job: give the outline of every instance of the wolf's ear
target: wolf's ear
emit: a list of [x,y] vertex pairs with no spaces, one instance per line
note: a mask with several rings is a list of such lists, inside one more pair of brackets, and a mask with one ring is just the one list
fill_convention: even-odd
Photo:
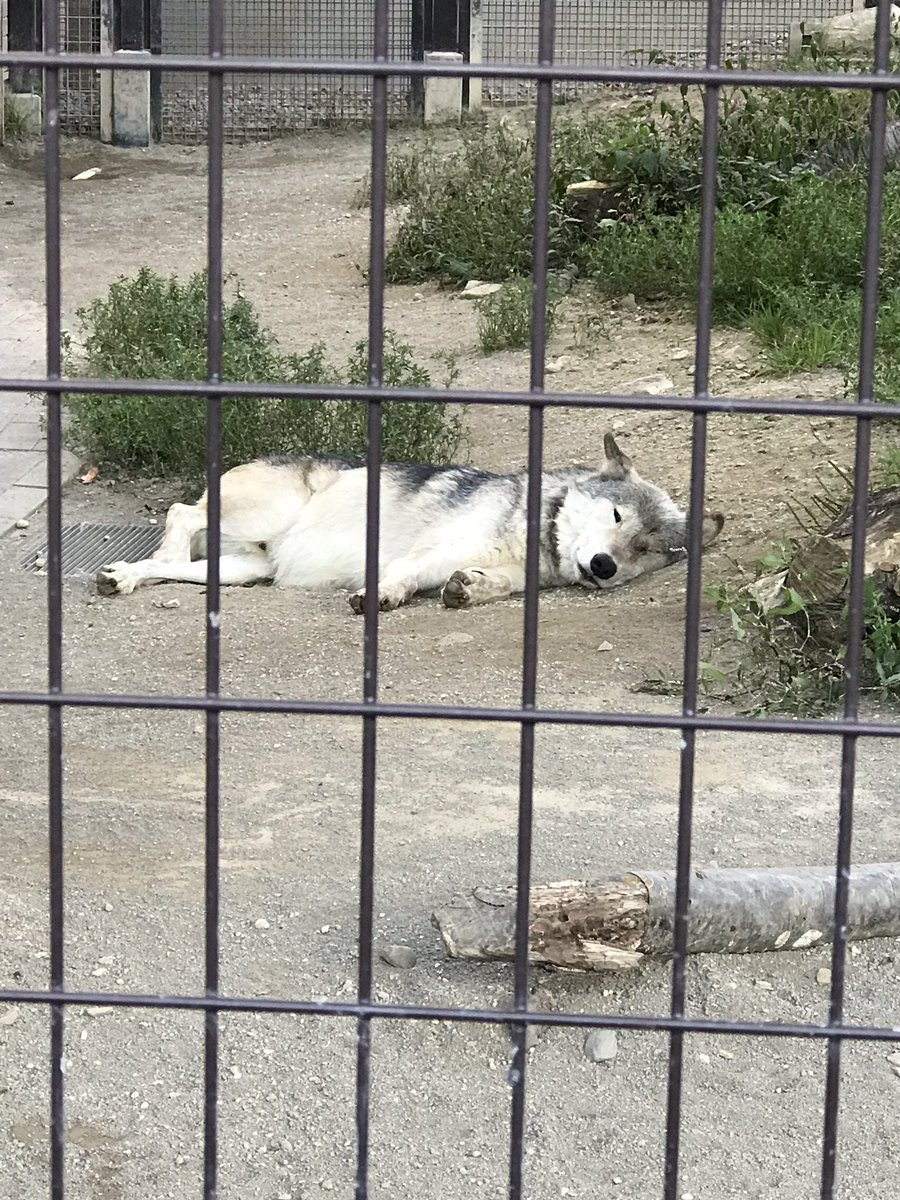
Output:
[[632,469],[632,461],[618,446],[613,435],[608,433],[604,438],[604,445],[605,461],[599,471],[601,478],[612,480],[623,480]]
[[715,541],[722,529],[725,521],[724,515],[720,513],[705,513],[703,521],[702,534],[702,543],[705,548],[710,545]]

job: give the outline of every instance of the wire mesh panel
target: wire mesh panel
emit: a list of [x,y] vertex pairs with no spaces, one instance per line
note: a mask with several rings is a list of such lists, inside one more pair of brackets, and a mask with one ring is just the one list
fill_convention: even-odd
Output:
[[[142,1010],[151,1026],[158,1008],[203,1013],[202,1195],[214,1200],[219,1192],[219,1017],[223,1013],[303,1014],[352,1024],[356,1057],[355,1197],[367,1200],[369,1189],[371,1028],[378,1021],[451,1021],[512,1028],[514,1049],[505,1081],[509,1100],[508,1197],[521,1200],[524,1189],[525,1116],[530,1077],[525,1052],[528,1024],[662,1032],[668,1038],[665,1134],[659,1149],[663,1200],[680,1197],[683,1044],[686,1033],[773,1039],[800,1038],[826,1045],[819,1196],[835,1198],[843,1043],[900,1044],[895,1012],[882,1015],[882,1024],[849,1024],[843,1015],[857,746],[863,738],[900,738],[900,723],[860,717],[866,521],[872,424],[896,418],[896,409],[874,401],[874,374],[888,91],[899,83],[889,71],[889,3],[881,0],[874,71],[867,74],[733,71],[728,82],[757,86],[837,86],[870,91],[867,208],[856,397],[828,404],[828,416],[852,422],[855,434],[854,487],[843,711],[839,719],[790,719],[707,711],[698,705],[701,593],[708,417],[757,413],[822,417],[822,401],[713,394],[710,373],[723,22],[721,0],[709,2],[702,68],[555,67],[553,0],[542,2],[536,67],[486,67],[486,77],[536,86],[530,367],[528,385],[516,391],[384,386],[387,125],[395,88],[435,68],[387,61],[391,25],[386,0],[374,4],[373,57],[345,73],[366,83],[372,115],[366,383],[354,393],[367,404],[366,582],[359,698],[352,701],[222,693],[221,649],[220,568],[222,399],[278,394],[329,401],[347,398],[344,385],[223,382],[223,151],[228,103],[233,105],[238,77],[263,82],[280,70],[276,56],[250,63],[225,57],[224,7],[219,0],[209,13],[209,46],[217,58],[162,62],[174,76],[209,80],[199,112],[208,123],[208,293],[206,377],[202,380],[66,379],[62,372],[59,75],[72,65],[60,52],[59,11],[50,5],[44,11],[44,53],[0,56],[0,61],[44,68],[46,116],[44,158],[47,339],[45,379],[0,378],[0,393],[39,389],[47,395],[47,687],[16,688],[5,679],[0,704],[46,713],[49,910],[49,967],[46,987],[5,986],[0,1001],[47,1009],[49,1016],[49,1193],[52,1200],[66,1200],[66,1011],[83,1004]],[[554,84],[655,83],[705,85],[693,388],[687,396],[548,391],[545,377],[550,199],[550,136]],[[568,710],[541,706],[536,685],[539,648],[538,598],[545,412],[551,408],[682,412],[691,415],[690,498],[681,703],[677,711],[637,711],[631,699],[620,709]],[[431,702],[384,701],[380,671],[379,549],[383,406],[386,402],[514,406],[528,411],[527,538],[519,702],[506,708]],[[208,554],[204,608],[205,669],[203,691],[178,695],[66,690],[63,632],[64,529],[61,478],[64,395],[73,393],[124,396],[204,397],[207,407]],[[829,738],[841,749],[828,1019],[786,1023],[688,1016],[684,998],[690,917],[695,752],[698,732],[710,731]],[[528,954],[541,952],[540,932],[529,927],[536,728],[553,725],[673,731],[679,735],[677,866],[670,1003],[665,1013],[609,1013],[597,997],[590,1012],[531,1011]],[[372,984],[379,738],[385,722],[491,722],[519,729],[519,770],[515,837],[517,890],[513,1002],[506,1008],[384,1002]],[[220,760],[223,713],[279,713],[287,720],[307,714],[362,723],[356,994],[344,1001],[228,994],[220,987]],[[204,986],[181,994],[137,994],[119,980],[107,991],[68,988],[64,865],[72,860],[66,833],[63,715],[99,709],[161,711],[204,722]],[[317,53],[291,63],[296,86],[319,87]],[[77,69],[129,70],[125,62],[81,57]],[[602,742],[598,769],[616,748]]]
[[[373,5],[359,0],[235,0],[227,5],[225,16],[225,51],[238,55],[357,60],[371,56],[374,15]],[[264,140],[315,127],[334,127],[369,120],[372,112],[372,81],[364,76],[308,76],[255,74],[231,74],[225,84],[225,136],[230,142]],[[187,74],[162,73],[162,134],[166,140],[193,142],[205,140],[207,127],[206,80]],[[208,0],[162,0],[162,45],[164,54],[208,53]],[[393,62],[411,58],[411,8],[409,0],[390,0],[388,56]],[[389,116],[402,117],[410,113],[410,81],[405,76],[392,77],[388,89]]]
[[[707,6],[704,0],[560,0],[557,9],[556,59],[560,64],[583,65],[700,64],[703,59]],[[763,62],[776,60],[786,53],[790,22],[800,19],[816,19],[847,11],[846,0],[811,0],[800,9],[788,0],[729,0],[724,7],[722,32],[724,57]],[[485,62],[536,62],[540,0],[485,0],[482,7]],[[533,101],[535,90],[529,81],[485,80],[483,94],[485,102],[506,105]],[[556,99],[574,98],[585,90],[585,85],[574,82],[555,86]]]
[[[70,136],[98,137],[100,133],[100,96],[99,73],[96,69],[66,69],[60,75],[60,121],[63,132]],[[60,0],[60,31],[62,48],[69,53],[98,53],[100,49],[100,0]]]

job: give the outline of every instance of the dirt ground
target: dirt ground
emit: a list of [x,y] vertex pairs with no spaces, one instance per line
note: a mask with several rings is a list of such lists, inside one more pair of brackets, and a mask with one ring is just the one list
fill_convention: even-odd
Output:
[[[95,710],[65,715],[67,986],[186,993],[202,988],[204,730],[196,715]],[[354,990],[360,730],[354,719],[223,717],[222,989],[233,994],[348,998]],[[510,1002],[510,969],[445,961],[428,916],[456,890],[513,879],[519,734],[506,725],[382,722],[378,758],[377,942],[412,946],[419,961],[407,971],[376,963],[378,999],[416,1003],[501,1006]],[[287,347],[300,349],[321,338],[339,355],[365,334],[367,213],[352,202],[368,161],[364,136],[324,135],[227,152],[225,262]],[[203,1029],[195,1015],[73,1010],[67,1022],[68,1196],[78,1200],[185,1198],[199,1194]],[[352,1196],[355,1028],[343,1020],[223,1017],[220,1196],[234,1200]],[[397,1200],[505,1196],[509,1043],[503,1029],[379,1021],[373,1038],[372,1195]],[[687,1038],[681,1193],[699,1200],[801,1200],[818,1195],[824,1048],[783,1039]],[[614,1065],[588,1062],[577,1031],[550,1030],[528,1051],[527,1195],[643,1199],[661,1194],[667,1042],[662,1036],[623,1032]],[[534,878],[585,877],[608,867],[672,865],[680,740],[670,733],[555,728],[538,732]],[[710,422],[709,499],[728,519],[706,571],[719,579],[794,526],[789,504],[808,498],[829,461],[849,464],[852,431],[827,413],[843,382],[829,373],[772,380],[746,335],[716,330],[713,385],[718,392],[822,399],[821,418],[714,417]],[[75,142],[64,150],[64,316],[143,264],[181,273],[204,264],[206,183],[203,150],[175,148],[126,153]],[[833,738],[706,735],[699,740],[694,861],[730,865],[824,864],[834,857],[840,751]],[[550,593],[542,599],[539,703],[566,707],[676,710],[676,700],[634,692],[646,675],[680,673],[684,571],[671,570],[609,597]],[[231,695],[354,698],[360,694],[361,626],[342,597],[262,588],[227,591],[223,601],[223,687]],[[106,602],[83,581],[65,587],[65,687],[77,691],[174,693],[203,690],[203,592],[172,584]],[[393,700],[515,704],[519,688],[522,610],[519,601],[462,613],[422,600],[381,620],[382,689]],[[41,711],[5,711],[0,739],[1,986],[44,987],[47,979],[46,733]],[[554,388],[615,391],[656,373],[689,391],[693,327],[665,310],[619,305],[598,313],[586,292],[575,294],[549,350]],[[47,1018],[41,1010],[0,1011],[0,1200],[36,1200],[46,1194]],[[689,965],[688,1011],[710,1017],[801,1021],[825,1019],[828,990],[815,977],[830,960],[827,947],[784,955],[698,958]],[[873,1200],[897,1189],[900,1081],[879,1044],[846,1047],[839,1153],[842,1200]],[[459,387],[524,387],[526,354],[481,355],[468,302],[425,285],[387,289],[386,317],[443,384],[448,354],[457,357]],[[690,422],[676,415],[568,411],[547,415],[547,463],[591,458],[612,426],[644,474],[686,498]],[[42,689],[46,676],[44,581],[20,569],[25,550],[42,534],[42,519],[0,542],[0,660],[5,687]],[[32,157],[0,167],[2,266],[28,301],[42,299],[41,165]],[[659,964],[627,977],[586,979],[534,972],[536,1007],[643,1014],[668,1011],[669,968]],[[895,753],[887,743],[861,744],[853,858],[858,862],[900,859]],[[855,947],[848,969],[847,1020],[897,1025],[900,967],[894,942]],[[65,520],[156,520],[173,495],[165,485],[107,481],[67,488]],[[505,470],[525,462],[525,416],[509,408],[468,412],[471,462]],[[103,174],[76,184],[70,176],[96,164]]]

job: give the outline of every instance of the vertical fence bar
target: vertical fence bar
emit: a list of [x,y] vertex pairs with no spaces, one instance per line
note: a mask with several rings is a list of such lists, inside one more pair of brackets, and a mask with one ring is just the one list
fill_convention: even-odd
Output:
[[[222,361],[224,72],[208,70],[207,334],[207,379],[212,383],[221,381]],[[220,576],[221,519],[221,397],[207,397],[206,465],[207,501],[206,690],[213,697],[220,693],[221,657],[220,631],[221,617]],[[205,746],[205,994],[216,995],[219,989],[220,825],[220,712],[211,708],[206,715]],[[204,1200],[215,1200],[218,1190],[218,1071],[219,1015],[215,1008],[206,1010],[204,1033]],[[211,0],[209,11],[209,52],[213,62],[224,54],[224,0]]]
[[[695,352],[694,396],[708,397],[709,383],[715,237],[719,86],[710,83],[705,90],[702,159],[701,205]],[[702,544],[706,459],[707,421],[705,412],[693,415],[688,540],[688,574],[686,591],[682,710],[684,716],[696,715],[698,692],[700,608],[702,590]],[[679,811],[676,862],[677,871],[670,1015],[684,1017],[685,1003],[696,735],[693,729],[682,730],[679,790]],[[670,1034],[668,1075],[664,1185],[664,1200],[677,1200],[679,1173],[684,1034],[678,1029]],[[723,0],[708,0],[705,66],[720,67]]]
[[[61,269],[59,68],[48,66],[44,72],[44,143],[46,354],[48,380],[62,379],[61,332]],[[54,694],[62,691],[63,649],[62,562],[62,398],[60,388],[47,392],[47,446],[48,544],[47,569],[48,690]],[[53,992],[64,988],[65,947],[64,943],[63,722],[61,706],[48,709],[48,770],[50,985]],[[64,1006],[50,1004],[50,1200],[63,1200],[65,1187],[64,1034]],[[43,44],[48,53],[60,51],[59,5],[47,2],[43,7]]]
[[[371,165],[368,343],[368,384],[379,387],[383,381],[387,131],[388,114],[388,76],[376,73],[373,77],[373,100]],[[376,702],[378,689],[379,537],[383,410],[381,400],[368,401],[367,498],[363,668],[363,700],[370,703]],[[375,716],[363,716],[362,751],[358,949],[358,997],[361,1003],[372,1000],[376,782],[377,774],[377,729]],[[355,1189],[356,1200],[365,1200],[368,1194],[371,1045],[371,1020],[361,1016],[357,1022],[357,1049],[356,1112],[357,1149]],[[376,62],[388,61],[389,0],[376,0],[375,11],[373,57]]]
[[[530,369],[530,389],[536,397],[544,390],[547,327],[548,259],[553,81],[541,80],[537,88],[534,175],[534,205]],[[541,530],[544,409],[540,402],[529,405],[526,570],[524,600],[522,708],[534,708],[536,701],[539,603],[540,534]],[[513,1008],[525,1017],[528,1007],[528,982],[529,910],[533,813],[535,724],[522,722],[520,732],[519,791],[517,826],[517,889]],[[511,1085],[510,1156],[508,1193],[511,1200],[519,1200],[523,1193],[527,1021],[523,1019],[511,1028],[512,1047],[509,1077]],[[556,12],[556,0],[540,0],[538,61],[542,65],[553,64]]]
[[[884,183],[887,92],[872,91],[870,105],[869,174],[860,333],[858,399],[861,410],[874,403],[882,212]],[[856,423],[856,433],[846,653],[843,666],[844,684],[844,718],[849,721],[858,721],[863,632],[865,544],[871,439],[871,422],[860,414]],[[838,1029],[843,1020],[847,933],[848,895],[852,847],[853,806],[858,738],[854,733],[842,736],[834,916],[828,1025]],[[821,1179],[821,1200],[834,1200],[836,1178],[838,1114],[840,1093],[842,1044],[839,1038],[830,1038],[827,1045]],[[876,18],[875,71],[883,75],[890,70],[891,0],[879,0]]]

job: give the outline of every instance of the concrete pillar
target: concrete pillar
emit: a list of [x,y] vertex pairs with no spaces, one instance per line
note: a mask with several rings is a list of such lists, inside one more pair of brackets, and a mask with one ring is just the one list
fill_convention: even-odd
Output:
[[[424,124],[450,123],[460,121],[462,114],[462,78],[426,77],[424,85]],[[448,63],[459,64],[463,63],[463,55],[457,52],[429,52],[424,55],[426,64]]]
[[[471,64],[481,64],[483,60],[483,37],[482,0],[471,0],[470,13],[469,60]],[[483,83],[482,79],[471,77],[469,81],[468,100],[468,107],[470,111],[480,110],[482,106],[482,97]]]
[[[148,147],[151,142],[150,88],[150,73],[146,70],[120,70],[101,73],[101,139],[122,147],[131,148]],[[116,57],[139,54],[143,58],[147,57],[145,52],[129,51],[115,51]]]

